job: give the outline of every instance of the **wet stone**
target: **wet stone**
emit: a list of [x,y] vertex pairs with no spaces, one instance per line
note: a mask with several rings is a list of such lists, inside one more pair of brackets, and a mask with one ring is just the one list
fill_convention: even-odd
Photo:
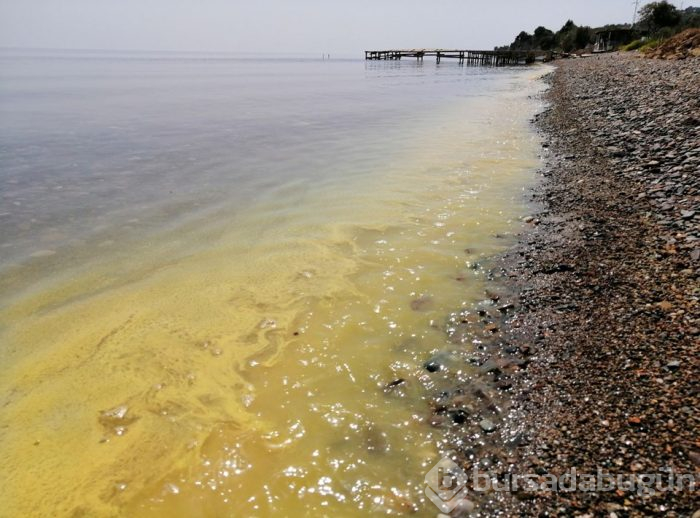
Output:
[[450,413],[451,418],[454,424],[460,425],[464,424],[467,420],[468,416],[467,412],[461,409],[457,410],[455,410],[450,412]]
[[406,380],[402,378],[398,378],[388,383],[384,386],[384,391],[387,392],[391,392],[398,387],[402,385],[406,382]]
[[483,419],[479,422],[479,424],[480,428],[486,433],[490,433],[496,430],[497,426],[494,422],[487,418]]
[[514,309],[514,304],[510,303],[506,303],[508,304],[504,304],[498,307],[498,311],[502,312],[500,313],[505,313],[509,311],[510,310]]
[[440,371],[442,368],[441,364],[435,360],[430,360],[424,364],[424,368],[429,372],[434,373]]
[[428,296],[423,295],[411,301],[410,306],[413,311],[423,311],[429,309],[432,304],[432,298]]
[[98,419],[98,422],[109,432],[119,436],[123,435],[127,431],[127,427],[139,419],[138,416],[130,415],[128,406],[124,405],[120,405],[111,409],[100,412]]

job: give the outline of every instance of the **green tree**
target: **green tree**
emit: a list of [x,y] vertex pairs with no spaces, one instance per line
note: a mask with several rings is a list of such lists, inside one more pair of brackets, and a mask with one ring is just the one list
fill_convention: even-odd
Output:
[[700,28],[700,7],[689,7],[682,11],[681,12],[681,20],[680,24],[682,29],[689,28]]
[[542,50],[546,51],[558,49],[568,52],[584,48],[593,41],[593,33],[590,27],[578,27],[572,20],[568,20],[556,34],[543,26],[538,26],[535,30],[533,35],[523,30],[507,48],[514,50]]
[[576,38],[577,26],[572,20],[568,20],[556,34],[555,37],[555,45],[564,52],[570,52],[576,49]]
[[554,33],[550,30],[542,26],[536,28],[534,32],[533,43],[534,48],[541,50],[550,50],[554,48],[555,42],[555,37]]
[[588,44],[592,42],[593,38],[593,30],[589,27],[577,27],[573,38],[576,49],[584,49]]
[[593,41],[593,31],[589,26],[581,27],[577,26],[572,20],[568,20],[566,23],[555,36],[555,45],[565,52],[571,52],[575,50],[584,49],[587,45]]
[[531,50],[533,46],[533,36],[525,31],[521,31],[516,37],[514,41],[511,45],[511,50]]
[[575,28],[576,28],[576,24],[571,20],[569,19],[560,30],[559,33],[566,33],[570,31]]
[[665,27],[673,27],[679,24],[681,20],[681,14],[676,7],[665,0],[648,3],[641,8],[639,12],[639,20],[641,25],[646,27],[652,31],[657,31]]

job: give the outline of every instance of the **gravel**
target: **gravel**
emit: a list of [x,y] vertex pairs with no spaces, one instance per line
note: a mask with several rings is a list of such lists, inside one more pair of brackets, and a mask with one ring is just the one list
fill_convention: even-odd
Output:
[[[502,473],[533,473],[533,458],[540,473],[560,474],[574,466],[579,473],[596,473],[598,467],[610,474],[696,473],[700,465],[700,304],[700,58],[677,61],[656,61],[615,54],[585,59],[561,61],[550,79],[549,108],[535,121],[543,136],[544,180],[534,198],[541,206],[540,225],[524,233],[519,247],[502,259],[503,272],[521,294],[516,316],[509,321],[510,339],[532,347],[526,375],[513,379],[512,404],[501,438],[526,436],[499,467]],[[501,497],[493,507],[508,515],[691,516],[700,509],[697,493],[688,490],[643,496],[629,491],[587,492],[549,492]]]
[[[559,476],[573,468],[580,474],[642,475],[695,473],[700,480],[700,303],[700,57],[676,61],[648,60],[619,53],[588,58],[558,61],[546,99],[550,105],[533,121],[542,135],[543,179],[533,193],[534,213],[525,219],[519,245],[493,263],[482,265],[499,297],[488,297],[481,306],[454,313],[447,323],[448,336],[468,362],[479,367],[478,374],[439,391],[433,397],[431,423],[444,431],[442,444],[470,474],[475,469],[502,483],[515,475]],[[700,509],[697,491],[657,492],[645,495],[619,488],[611,491],[520,491],[469,494],[481,516],[695,516]]]

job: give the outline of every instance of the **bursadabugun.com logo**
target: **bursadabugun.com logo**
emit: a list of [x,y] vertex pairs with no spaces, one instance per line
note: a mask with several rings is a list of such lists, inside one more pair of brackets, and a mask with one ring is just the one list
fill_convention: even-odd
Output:
[[425,493],[428,498],[444,513],[448,513],[454,510],[467,496],[467,488],[468,478],[466,473],[452,460],[446,456],[441,459],[425,476],[424,480],[426,484]]
[[554,474],[507,474],[499,479],[484,472],[476,465],[467,472],[451,459],[448,452],[425,476],[425,495],[444,513],[448,513],[467,500],[469,493],[498,492],[589,492],[621,491],[633,493],[643,496],[666,492],[695,491],[697,487],[697,475],[688,473],[676,473],[669,468],[656,473],[610,474],[599,468],[594,473],[579,473],[574,466],[558,476]]

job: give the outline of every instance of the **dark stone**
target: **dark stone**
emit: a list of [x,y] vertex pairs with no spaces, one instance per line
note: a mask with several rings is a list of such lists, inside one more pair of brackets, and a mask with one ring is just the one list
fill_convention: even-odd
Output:
[[559,264],[551,265],[543,267],[541,271],[542,273],[549,274],[560,272],[566,272],[574,270],[574,266],[569,264],[561,263]]
[[459,409],[451,412],[450,413],[451,418],[454,424],[461,425],[463,424],[467,421],[468,415],[464,410]]
[[430,360],[424,364],[424,368],[429,372],[433,373],[438,371],[441,370],[442,366],[438,362],[434,360]]
[[666,368],[671,371],[675,371],[679,369],[681,365],[681,362],[677,360],[672,360],[674,361],[670,361],[666,364]]
[[400,378],[395,380],[394,380],[386,384],[384,388],[385,391],[390,391],[396,387],[405,383],[406,379]]

